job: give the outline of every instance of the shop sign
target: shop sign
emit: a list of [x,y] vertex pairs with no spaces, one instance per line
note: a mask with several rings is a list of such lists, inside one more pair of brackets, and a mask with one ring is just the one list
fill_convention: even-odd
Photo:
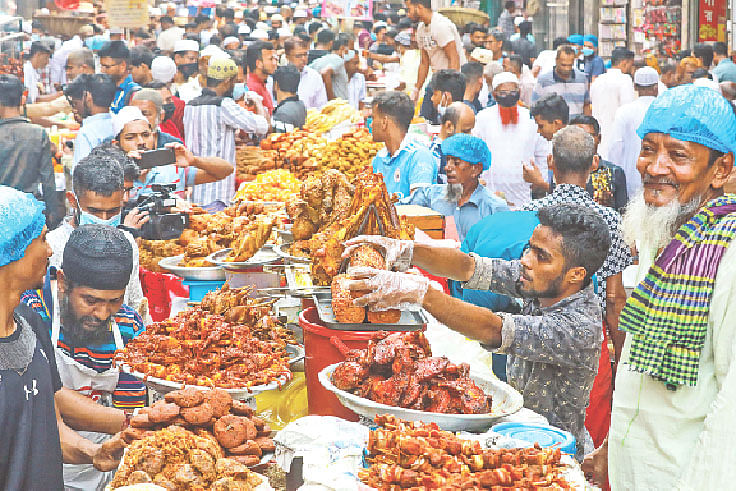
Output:
[[361,20],[372,20],[373,4],[373,0],[323,0],[322,5],[321,18],[337,18]]
[[148,8],[148,4],[147,0],[106,0],[105,5],[108,21],[111,26],[123,28],[134,28],[147,27],[149,22]]
[[717,41],[726,41],[727,4],[727,0],[699,0],[699,23],[698,42]]

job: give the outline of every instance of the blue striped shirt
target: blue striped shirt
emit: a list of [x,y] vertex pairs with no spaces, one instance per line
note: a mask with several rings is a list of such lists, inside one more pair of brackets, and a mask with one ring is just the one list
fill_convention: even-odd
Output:
[[540,74],[537,79],[532,96],[532,102],[534,103],[541,98],[551,94],[555,93],[562,97],[568,104],[570,117],[583,113],[583,109],[586,103],[590,103],[589,90],[589,85],[587,77],[584,73],[574,68],[571,78],[565,80],[558,76],[555,67],[553,70]]

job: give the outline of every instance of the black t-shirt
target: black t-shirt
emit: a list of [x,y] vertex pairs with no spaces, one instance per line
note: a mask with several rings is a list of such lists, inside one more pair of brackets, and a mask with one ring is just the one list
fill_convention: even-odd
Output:
[[21,305],[14,311],[28,323],[18,322],[17,329],[10,337],[0,338],[0,343],[14,343],[27,334],[29,325],[36,338],[32,361],[22,373],[16,370],[0,370],[0,489],[12,491],[19,490],[63,490],[62,457],[54,404],[54,394],[61,386],[48,329],[42,319],[26,305]]

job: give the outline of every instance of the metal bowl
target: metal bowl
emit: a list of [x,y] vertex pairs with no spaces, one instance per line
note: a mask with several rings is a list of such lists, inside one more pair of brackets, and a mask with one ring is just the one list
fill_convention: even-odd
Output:
[[187,280],[194,280],[217,281],[225,280],[225,272],[222,267],[215,265],[208,267],[186,267],[179,265],[185,255],[181,254],[176,256],[161,259],[158,264],[162,268],[170,272]]
[[235,270],[239,270],[271,264],[279,259],[278,255],[273,251],[273,247],[269,245],[256,252],[251,258],[246,261],[240,262],[226,261],[225,259],[232,249],[228,248],[216,252],[207,257],[207,260],[226,269]]
[[523,405],[523,398],[521,394],[509,385],[494,377],[490,378],[471,372],[470,378],[487,394],[492,396],[492,407],[490,413],[482,414],[449,414],[428,412],[391,406],[375,402],[336,388],[331,381],[332,374],[339,363],[335,363],[325,368],[318,374],[319,382],[328,390],[334,393],[345,407],[366,418],[373,419],[379,414],[390,414],[405,420],[437,423],[444,430],[455,431],[483,432],[501,418],[517,412]]

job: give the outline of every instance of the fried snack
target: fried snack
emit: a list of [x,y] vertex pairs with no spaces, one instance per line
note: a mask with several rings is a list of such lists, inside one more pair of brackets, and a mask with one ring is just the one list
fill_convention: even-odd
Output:
[[153,427],[153,423],[149,421],[149,416],[145,413],[139,413],[131,418],[130,425],[135,428],[147,429]]
[[148,414],[148,418],[149,422],[155,424],[166,423],[172,421],[175,417],[179,415],[180,410],[179,406],[173,403],[168,403],[164,401],[158,401],[152,405]]
[[235,460],[245,466],[250,467],[257,465],[260,461],[260,457],[253,455],[233,455],[231,458]]
[[176,390],[165,394],[165,398],[166,402],[174,403],[183,408],[188,408],[196,406],[202,403],[204,399],[204,396],[202,391],[192,387],[187,387],[187,388]]
[[212,406],[212,417],[219,418],[226,415],[229,411],[233,404],[232,396],[224,390],[218,389],[214,389],[204,392],[204,399]]
[[275,444],[272,438],[266,437],[257,437],[254,442],[258,445],[262,452],[266,453],[275,451]]
[[223,416],[217,420],[214,426],[214,433],[217,440],[224,448],[228,449],[236,447],[249,439],[248,436],[251,436],[250,440],[255,437],[255,434],[249,435],[246,426],[246,418],[235,416]]
[[331,287],[332,297],[332,309],[336,321],[340,323],[362,323],[365,317],[366,308],[362,307],[358,307],[353,304],[354,299],[360,296],[351,291],[346,284],[349,279],[348,275],[338,275],[333,278]]
[[375,323],[398,324],[400,320],[401,316],[401,311],[397,309],[390,309],[386,311],[371,311],[370,308],[367,312],[367,319],[369,323]]
[[370,244],[361,244],[352,254],[350,260],[350,267],[368,267],[382,270],[386,269],[385,259],[379,250]]
[[240,236],[232,245],[232,249],[224,261],[233,262],[245,262],[255,255],[264,245],[269,238],[273,227],[273,222],[269,219],[265,217],[259,217],[246,231],[242,232]]
[[232,448],[228,449],[229,453],[236,455],[255,455],[259,457],[262,455],[262,450],[257,442],[252,440],[248,440],[242,444]]
[[257,436],[260,437],[268,437],[270,436],[272,431],[270,425],[266,424],[265,424],[259,429],[257,429]]
[[253,417],[249,417],[250,420],[255,426],[259,431],[266,425],[265,421],[262,418],[254,416]]
[[187,423],[199,426],[207,424],[213,419],[213,408],[208,402],[204,402],[197,406],[181,409],[181,416]]
[[250,473],[249,469],[246,468],[236,460],[229,458],[221,458],[216,461],[216,471],[218,475],[238,479],[245,479]]
[[246,403],[241,401],[233,401],[233,405],[231,409],[232,413],[236,415],[248,417],[252,420],[258,429],[258,425],[255,420],[264,421],[259,418],[253,417],[254,412],[253,408]]

